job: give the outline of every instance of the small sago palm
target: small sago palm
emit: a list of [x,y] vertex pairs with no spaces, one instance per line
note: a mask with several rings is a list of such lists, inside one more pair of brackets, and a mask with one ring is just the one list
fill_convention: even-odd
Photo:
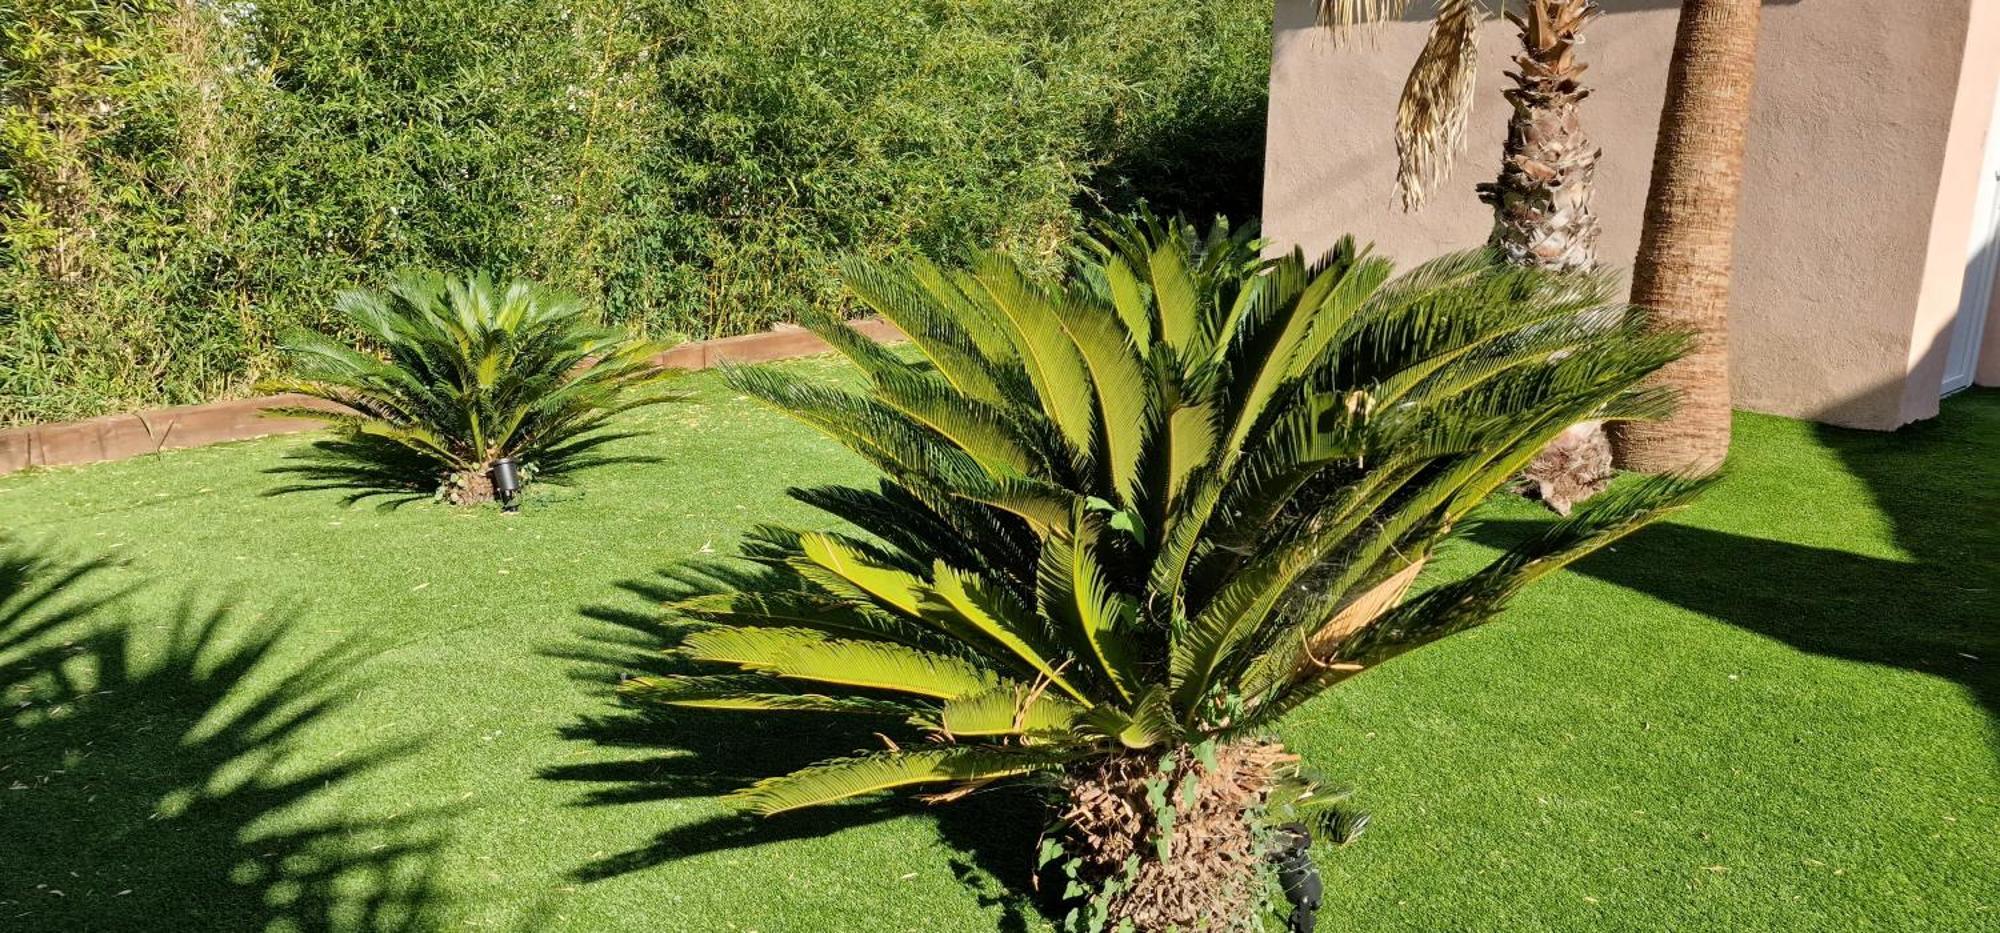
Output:
[[1448,256],[1393,279],[1390,264],[1345,241],[1316,263],[1296,254],[1260,262],[1249,235],[1144,219],[1107,228],[1064,283],[1042,286],[1010,260],[987,254],[966,270],[850,263],[844,273],[854,295],[907,333],[919,360],[892,353],[827,320],[814,328],[855,362],[869,384],[855,393],[768,368],[732,370],[732,385],[825,432],[883,471],[879,486],[802,488],[792,494],[862,532],[758,528],[743,549],[751,570],[684,574],[710,587],[672,604],[689,627],[676,651],[690,660],[737,670],[637,678],[625,687],[633,698],[691,707],[903,716],[931,739],[817,764],[739,791],[739,803],[766,815],[911,785],[944,785],[943,798],[1004,778],[1042,777],[1064,794],[1050,853],[1089,897],[1074,920],[1112,930],[1229,929],[1249,922],[1264,891],[1272,822],[1299,820],[1325,792],[1269,734],[1285,712],[1400,653],[1487,620],[1523,585],[1687,502],[1698,484],[1669,477],[1617,490],[1475,572],[1411,586],[1437,549],[1553,435],[1579,420],[1660,417],[1672,400],[1639,384],[1682,350],[1682,339],[1645,330],[1640,312],[1609,302],[1610,280],[1504,266],[1485,253]]
[[[492,501],[494,492],[488,470],[501,458],[513,458],[528,478],[550,478],[582,465],[600,445],[623,436],[605,430],[615,414],[674,398],[653,389],[676,374],[654,368],[651,360],[663,348],[590,323],[579,299],[520,279],[502,285],[481,274],[457,279],[420,271],[399,276],[385,292],[353,291],[341,294],[336,305],[346,323],[372,346],[359,350],[338,339],[311,331],[294,334],[286,342],[291,374],[265,383],[267,390],[303,394],[339,404],[340,410],[275,406],[270,414],[324,420],[343,432],[330,455],[362,462],[356,472],[384,473],[414,488],[431,489],[455,505]],[[339,473],[337,468],[298,468],[316,475]]]

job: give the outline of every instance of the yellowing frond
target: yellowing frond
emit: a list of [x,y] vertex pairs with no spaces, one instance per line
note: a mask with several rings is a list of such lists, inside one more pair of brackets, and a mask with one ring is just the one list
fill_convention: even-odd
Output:
[[681,651],[692,659],[730,664],[780,677],[947,699],[979,693],[1003,682],[997,675],[966,660],[891,643],[830,639],[817,632],[793,629],[716,629],[694,632],[685,639]]
[[943,707],[941,721],[945,734],[960,738],[986,736],[1067,733],[1072,729],[1084,711],[1083,707],[1064,697],[1033,688],[1007,687],[949,701]]
[[801,553],[809,561],[879,601],[884,605],[913,616],[919,614],[925,586],[923,581],[905,572],[873,563],[865,555],[831,535],[816,533],[799,535]]

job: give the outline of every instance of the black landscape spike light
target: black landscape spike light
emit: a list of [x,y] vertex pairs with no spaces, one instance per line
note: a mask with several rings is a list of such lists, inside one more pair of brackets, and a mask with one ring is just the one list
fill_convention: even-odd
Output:
[[521,488],[520,474],[516,462],[510,457],[504,457],[494,462],[491,467],[489,473],[495,495],[500,501],[505,512],[518,512],[517,498]]
[[1283,895],[1292,906],[1286,927],[1287,933],[1314,933],[1317,912],[1323,897],[1323,881],[1311,855],[1312,835],[1310,828],[1304,823],[1294,822],[1277,826],[1277,844],[1269,857],[1276,866]]

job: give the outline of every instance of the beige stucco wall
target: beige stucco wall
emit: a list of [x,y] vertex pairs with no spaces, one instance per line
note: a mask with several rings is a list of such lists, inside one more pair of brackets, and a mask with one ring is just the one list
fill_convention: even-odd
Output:
[[[1969,110],[2000,76],[2000,41],[1985,43],[1996,52],[1966,60],[1969,24],[2000,40],[1992,10],[2000,0],[1925,0],[1883,17],[1879,0],[1769,0],[1766,9],[1732,301],[1733,387],[1739,407],[1883,429],[1934,413],[1942,356],[1931,348],[1958,294],[1950,263],[1962,272],[1972,197],[1953,190],[1976,182],[1977,168],[1964,162],[1971,121],[1982,138],[1990,109],[1973,120]],[[1342,232],[1352,231],[1403,262],[1482,243],[1490,215],[1471,190],[1496,170],[1508,105],[1498,96],[1515,39],[1510,25],[1495,20],[1483,28],[1480,102],[1459,171],[1422,212],[1407,216],[1392,208],[1394,101],[1427,28],[1420,22],[1391,24],[1369,46],[1337,45],[1313,23],[1313,0],[1277,0],[1265,204],[1266,233],[1277,243],[1321,250]],[[1597,206],[1606,228],[1600,251],[1606,263],[1629,268],[1636,246],[1678,6],[1673,0],[1602,0],[1609,14],[1594,26],[1585,52],[1596,93],[1586,104],[1586,125],[1603,148]],[[1987,71],[1984,91],[1958,94],[1961,77]],[[1946,216],[1963,201],[1964,219]]]

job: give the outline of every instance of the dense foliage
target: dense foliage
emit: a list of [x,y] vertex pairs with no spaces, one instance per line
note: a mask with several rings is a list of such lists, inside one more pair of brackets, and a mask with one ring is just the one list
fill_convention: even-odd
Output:
[[402,489],[435,494],[460,505],[491,501],[496,493],[488,472],[497,460],[512,459],[528,480],[554,478],[604,459],[603,445],[626,436],[609,430],[611,418],[630,409],[673,399],[656,386],[680,374],[651,364],[664,347],[588,323],[581,301],[520,279],[501,285],[482,275],[454,280],[430,273],[406,273],[384,293],[353,291],[341,296],[336,309],[369,346],[356,351],[343,340],[307,330],[286,340],[294,375],[264,383],[267,390],[303,394],[337,404],[333,408],[280,407],[273,412],[327,421],[340,431],[337,438],[319,443],[297,464],[281,471],[304,475],[304,484],[349,487],[358,495]]
[[912,784],[969,785],[1039,773],[1063,779],[1071,875],[1099,894],[1095,921],[1154,929],[1230,928],[1255,893],[1259,811],[1312,788],[1263,730],[1303,701],[1405,651],[1490,619],[1520,587],[1686,503],[1699,484],[1668,477],[1613,493],[1479,570],[1406,593],[1438,549],[1551,438],[1579,420],[1659,418],[1672,399],[1643,381],[1685,348],[1680,335],[1649,333],[1642,312],[1611,303],[1612,279],[1506,267],[1484,253],[1449,256],[1393,278],[1390,264],[1345,241],[1316,263],[1296,254],[1264,262],[1247,234],[1150,221],[1113,226],[1060,286],[1037,285],[1017,262],[989,253],[964,271],[923,263],[850,263],[845,279],[856,296],[909,334],[922,359],[910,362],[824,319],[813,325],[868,375],[867,391],[852,393],[765,368],[732,372],[733,385],[839,440],[886,474],[877,488],[801,488],[795,496],[866,533],[758,528],[742,550],[760,569],[689,571],[686,582],[706,590],[673,605],[692,625],[679,652],[691,661],[741,670],[638,679],[632,695],[673,705],[903,717],[933,740],[824,763],[755,784],[737,798],[768,814]]
[[1070,236],[1081,209],[1149,197],[1199,211],[1249,208],[1258,196],[1270,8],[1264,0],[1206,0],[1165,6],[1140,0],[470,0],[0,0],[0,423],[70,417],[150,403],[208,400],[277,373],[276,337],[295,326],[335,327],[321,296],[410,267],[513,269],[584,296],[613,323],[662,339],[746,331],[838,301],[830,255],[948,254],[961,242],[990,242],[1046,265]]

